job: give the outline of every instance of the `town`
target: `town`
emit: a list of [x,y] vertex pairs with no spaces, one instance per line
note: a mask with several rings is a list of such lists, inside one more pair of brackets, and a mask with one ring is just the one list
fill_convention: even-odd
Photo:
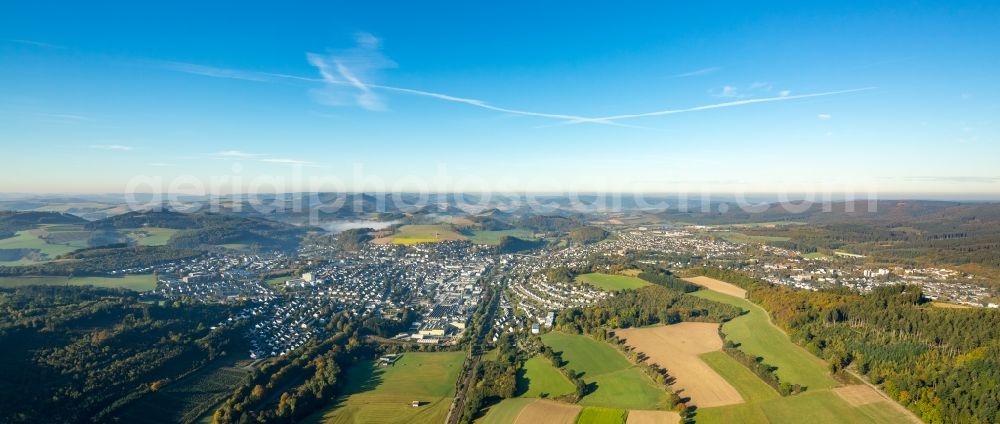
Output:
[[[652,254],[648,262],[661,262],[678,269],[696,266],[739,268],[769,282],[809,290],[842,286],[864,292],[881,285],[904,284],[920,285],[927,297],[964,305],[996,308],[997,304],[982,301],[993,294],[971,275],[948,269],[895,266],[871,267],[858,257],[810,258],[796,251],[760,244],[740,244],[709,236],[698,228],[637,226],[620,230],[607,241],[527,254],[499,254],[488,246],[456,241],[410,245],[370,244],[350,253],[325,246],[303,246],[297,254],[272,253],[248,255],[211,253],[193,259],[167,263],[148,269],[122,269],[115,274],[154,272],[158,275],[156,289],[143,295],[151,299],[192,299],[202,302],[244,302],[245,309],[215,326],[227,326],[247,321],[253,359],[280,356],[316,337],[323,324],[335,314],[345,311],[358,318],[379,317],[399,318],[408,310],[419,316],[407,330],[393,336],[395,340],[433,345],[457,343],[489,284],[502,287],[499,311],[494,318],[492,340],[503,334],[523,331],[536,333],[552,327],[555,313],[566,308],[582,307],[614,294],[581,283],[547,281],[545,269],[586,266],[592,257],[614,257],[632,253]],[[294,276],[287,272],[291,267],[302,270]]]

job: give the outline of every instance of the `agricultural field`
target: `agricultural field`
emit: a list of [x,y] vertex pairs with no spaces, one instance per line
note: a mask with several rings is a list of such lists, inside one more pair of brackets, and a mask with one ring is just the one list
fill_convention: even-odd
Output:
[[636,277],[621,275],[614,275],[599,273],[580,274],[577,278],[577,281],[583,282],[591,285],[603,290],[610,291],[616,291],[626,289],[635,289],[651,284]]
[[539,423],[554,424],[574,424],[582,408],[577,405],[556,402],[545,400],[537,400],[524,406],[515,419],[514,424],[535,424]]
[[737,306],[750,312],[723,324],[723,330],[729,339],[741,344],[740,349],[750,354],[763,357],[765,362],[777,367],[776,373],[782,381],[806,386],[809,390],[836,387],[837,383],[829,374],[825,363],[791,341],[784,332],[772,324],[766,310],[747,300],[710,290],[700,290],[691,295]]
[[626,411],[622,409],[597,407],[586,407],[580,413],[576,420],[576,424],[624,424],[626,419]]
[[468,236],[469,240],[476,244],[497,245],[499,244],[502,237],[509,236],[525,240],[534,240],[533,232],[523,229],[511,229],[509,230],[499,230],[495,231],[483,230],[472,230],[472,234]]
[[843,424],[866,423],[886,424],[911,422],[908,416],[899,410],[885,398],[879,402],[858,406],[853,406],[827,388],[787,397],[779,397],[763,401],[721,407],[698,409],[695,416],[695,423],[724,424],[737,422],[751,424],[764,423],[804,422],[815,424]]
[[137,275],[128,275],[121,277],[92,277],[88,276],[78,277],[54,276],[30,276],[0,277],[0,286],[5,288],[32,285],[71,285],[78,286],[91,285],[99,287],[120,288],[124,288],[137,291],[148,291],[155,288],[156,280],[154,274],[139,274]]
[[647,355],[648,361],[667,369],[676,380],[672,387],[684,397],[689,397],[691,403],[701,408],[743,403],[744,399],[734,387],[699,356],[704,353],[721,351],[723,343],[718,333],[718,323],[704,323],[684,322],[672,325],[622,329],[615,330],[616,335],[637,351]]
[[553,366],[548,359],[542,356],[536,356],[526,361],[518,377],[518,397],[557,397],[574,391],[575,387],[558,369]]
[[837,423],[891,423],[912,422],[916,419],[899,405],[883,397],[876,391],[864,386],[841,386],[827,374],[825,363],[791,342],[785,334],[771,323],[765,310],[747,300],[709,290],[703,290],[690,294],[738,306],[750,312],[724,324],[723,329],[729,338],[742,344],[740,348],[749,353],[763,357],[764,361],[777,367],[777,372],[782,381],[797,383],[809,387],[805,393],[782,397],[750,371],[723,352],[704,353],[699,357],[737,389],[746,403],[715,407],[703,407],[696,410],[695,423],[732,423],[807,422],[816,424]]
[[30,264],[53,259],[58,256],[87,246],[87,242],[90,232],[82,231],[80,226],[72,225],[43,225],[36,229],[17,231],[13,237],[0,239],[0,250],[15,249],[30,251],[36,251],[45,257],[26,257],[13,260],[0,261],[0,265],[13,265]]
[[[465,352],[408,352],[392,366],[379,367],[372,361],[365,361],[350,368],[345,372],[343,394],[332,402],[330,407],[311,416],[307,421],[311,423],[440,423],[444,421],[454,395],[455,383],[465,358]],[[414,401],[421,401],[421,406],[415,408],[410,405]]]
[[465,240],[468,238],[454,230],[453,226],[446,224],[439,224],[437,225],[405,225],[399,228],[393,235],[373,240],[373,243],[415,244],[422,243],[432,243],[441,241],[456,240]]
[[681,419],[680,414],[674,411],[661,411],[639,410],[629,410],[627,417],[626,424],[676,424],[681,423]]
[[512,398],[505,399],[499,403],[490,407],[486,414],[479,420],[476,421],[477,424],[511,424],[515,422],[518,416],[524,407],[536,401],[536,398]]
[[145,228],[130,230],[123,230],[127,236],[139,245],[148,246],[155,246],[166,245],[169,240],[178,230],[174,229],[154,227]]
[[738,362],[726,353],[721,351],[714,351],[699,355],[699,358],[735,388],[745,402],[754,402],[776,398],[780,396],[776,390],[767,384],[746,367]]
[[595,385],[596,389],[587,395],[580,401],[580,405],[632,409],[659,409],[665,406],[669,399],[667,392],[660,388],[641,370],[628,361],[625,357],[612,346],[581,335],[574,335],[558,332],[552,332],[542,335],[542,341],[556,351],[562,352],[562,359],[568,363],[564,366],[582,374],[582,378],[586,383]]
[[193,422],[203,415],[211,416],[213,407],[231,394],[233,390],[249,373],[246,369],[235,367],[235,360],[226,358],[219,360],[188,376],[144,396],[128,406],[118,414],[118,419],[122,422],[164,423]]
[[685,281],[704,287],[712,291],[728,295],[737,297],[742,299],[746,297],[746,290],[732,284],[704,276],[696,276],[698,277],[684,278]]

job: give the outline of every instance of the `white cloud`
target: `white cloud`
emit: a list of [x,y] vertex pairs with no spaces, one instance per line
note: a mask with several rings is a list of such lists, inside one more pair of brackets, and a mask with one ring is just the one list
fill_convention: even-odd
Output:
[[821,120],[828,120],[832,118],[832,115],[826,113],[822,113],[817,115],[817,118]]
[[672,75],[671,78],[683,78],[701,76],[706,75],[717,72],[723,68],[720,67],[710,67],[683,73]]
[[783,90],[779,92],[779,96],[782,97],[786,97],[790,95],[792,91],[788,90]]
[[131,146],[116,144],[97,144],[88,146],[93,149],[105,150],[122,151],[131,151],[136,149]]
[[[307,53],[307,61],[317,68],[327,85],[323,90],[315,93],[320,100],[331,105],[341,105],[352,103],[365,109],[375,111],[381,111],[386,109],[384,102],[379,95],[371,89],[369,83],[376,79],[382,70],[397,67],[395,63],[381,52],[381,41],[372,34],[362,32],[355,35],[355,48],[336,50],[326,54]],[[352,99],[351,103],[346,99]]]
[[225,151],[222,151],[215,153],[215,156],[227,158],[241,158],[239,159],[255,158],[261,156],[260,154],[249,153],[237,150],[229,150]]
[[284,158],[266,158],[264,159],[260,159],[261,162],[280,164],[299,165],[315,165],[315,162],[300,160]]

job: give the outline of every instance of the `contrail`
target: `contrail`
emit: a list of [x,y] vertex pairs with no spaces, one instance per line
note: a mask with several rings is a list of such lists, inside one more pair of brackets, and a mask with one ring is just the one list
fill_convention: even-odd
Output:
[[[345,76],[345,81],[337,78],[327,64],[316,56],[310,56],[310,64],[316,66],[321,76],[317,78],[286,74],[228,69],[181,62],[156,62],[162,68],[174,71],[217,78],[235,79],[259,82],[269,82],[279,80],[290,80],[329,84],[355,88],[367,93],[373,89],[425,97],[467,105],[487,110],[515,115],[537,117],[558,120],[563,125],[572,125],[586,123],[610,125],[634,128],[644,128],[621,123],[616,121],[670,115],[741,106],[752,104],[784,101],[837,95],[872,90],[877,87],[871,87],[834,91],[753,99],[746,99],[686,108],[599,117],[589,117],[577,115],[540,112],[496,106],[479,99],[461,97],[440,93],[416,89],[386,85],[364,83],[353,75]],[[338,63],[337,70],[339,74],[343,65]]]

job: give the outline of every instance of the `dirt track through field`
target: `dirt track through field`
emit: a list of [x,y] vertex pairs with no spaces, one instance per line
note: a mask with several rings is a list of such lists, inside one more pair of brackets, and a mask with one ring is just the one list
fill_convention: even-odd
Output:
[[677,412],[671,411],[632,410],[629,410],[626,424],[676,424],[681,422],[681,417]]
[[573,424],[582,409],[581,406],[544,400],[539,400],[529,404],[522,409],[515,420],[515,424],[534,424],[541,423],[564,424]]
[[667,369],[669,374],[676,378],[674,385],[675,390],[679,390],[681,397],[690,397],[691,403],[703,408],[743,403],[744,400],[735,388],[698,357],[702,353],[721,350],[723,343],[718,334],[718,323],[703,323],[685,322],[672,325],[641,328],[632,328],[615,330],[618,337],[626,340],[626,344],[645,354],[649,361]]
[[714,291],[741,298],[746,298],[746,290],[732,284],[711,278],[702,276],[698,276],[698,277],[684,278],[684,280],[700,286],[702,286]]

